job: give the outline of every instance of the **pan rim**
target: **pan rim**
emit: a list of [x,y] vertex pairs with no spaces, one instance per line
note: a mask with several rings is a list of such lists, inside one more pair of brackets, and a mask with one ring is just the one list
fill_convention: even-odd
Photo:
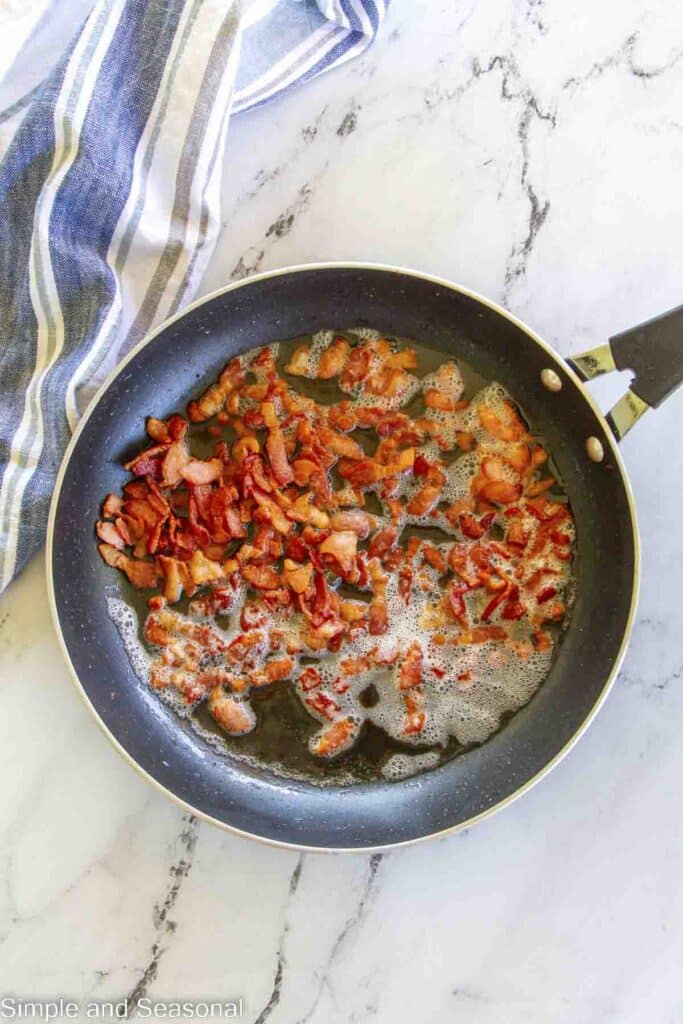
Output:
[[[467,287],[430,273],[396,265],[359,261],[317,261],[293,265],[262,272],[218,288],[196,300],[166,320],[140,340],[103,381],[75,429],[63,457],[56,479],[48,517],[45,560],[49,609],[58,643],[73,682],[85,705],[119,755],[151,785],[191,815],[240,837],[282,849],[316,853],[375,853],[406,847],[468,829],[510,805],[548,775],[570,751],[587,730],[601,709],[620,671],[632,633],[640,589],[641,549],[635,501],[630,482],[619,448],[605,417],[588,389],[571,367],[547,342],[523,321],[494,301]],[[72,662],[62,630],[57,605],[53,574],[54,526],[62,485],[77,443],[97,405],[114,381],[136,355],[171,325],[199,307],[225,294],[274,277],[318,270],[355,270],[375,271],[412,277],[456,292],[481,304],[509,321],[528,336],[575,384],[603,429],[626,495],[632,534],[634,556],[631,600],[620,646],[605,682],[590,710],[568,741],[540,770],[504,798],[472,817],[434,832],[404,840],[371,846],[315,846],[273,839],[236,827],[201,810],[169,789],[139,764],[105,724],[85,689]]]

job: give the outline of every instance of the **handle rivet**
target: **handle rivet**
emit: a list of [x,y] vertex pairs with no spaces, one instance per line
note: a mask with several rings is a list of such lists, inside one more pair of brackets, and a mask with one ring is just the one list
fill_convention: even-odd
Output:
[[553,370],[549,368],[545,368],[541,372],[540,376],[543,386],[548,390],[552,392],[559,392],[563,386],[562,381],[558,374]]
[[594,436],[590,436],[586,442],[586,450],[588,455],[591,460],[597,463],[602,462],[604,458],[604,449],[600,440]]

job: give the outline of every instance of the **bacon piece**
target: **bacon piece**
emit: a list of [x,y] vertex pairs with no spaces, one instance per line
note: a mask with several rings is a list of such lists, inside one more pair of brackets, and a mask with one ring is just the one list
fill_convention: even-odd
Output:
[[357,551],[357,544],[358,538],[356,533],[352,531],[334,531],[320,546],[320,556],[325,556],[335,564],[341,575],[346,576],[354,571]]
[[434,388],[428,388],[424,394],[424,399],[425,405],[429,408],[440,411],[452,412],[466,408],[469,402],[452,399],[452,397]]
[[266,521],[271,524],[279,533],[286,534],[290,531],[292,524],[285,516],[276,502],[272,499],[257,486],[252,489],[253,496],[259,507]]
[[266,449],[273,473],[278,483],[282,486],[286,486],[294,481],[295,477],[288,460],[284,437],[280,429],[276,427],[269,430],[266,442]]
[[305,377],[310,376],[309,372],[309,368],[310,345],[303,345],[296,348],[292,354],[289,361],[284,368],[286,372],[292,375]]
[[346,511],[338,512],[331,516],[330,521],[330,526],[332,530],[339,531],[353,531],[359,539],[363,539],[367,537],[376,520],[372,515],[360,509],[353,509]]
[[506,640],[507,636],[505,629],[500,626],[491,625],[477,627],[461,632],[452,642],[458,646],[483,643],[490,641]]
[[207,558],[201,551],[197,549],[193,553],[189,562],[189,570],[192,580],[195,584],[200,585],[224,578],[226,574],[221,564]]
[[294,667],[294,660],[290,657],[281,657],[283,658],[272,659],[267,663],[262,670],[254,670],[249,675],[252,686],[258,687],[271,684],[289,678]]
[[519,499],[522,490],[521,485],[502,480],[492,480],[487,483],[479,490],[478,497],[486,501],[498,504],[511,504]]
[[281,583],[280,576],[273,570],[265,566],[247,565],[241,566],[241,573],[243,577],[250,585],[256,589],[265,590],[271,590],[280,587]]
[[419,642],[414,641],[404,653],[400,662],[399,673],[399,686],[400,690],[405,691],[420,685],[422,681],[423,665],[423,653]]
[[318,427],[318,436],[323,445],[336,455],[345,458],[353,460],[359,460],[364,458],[364,452],[360,445],[353,439],[345,435],[324,427]]
[[352,391],[360,382],[364,380],[370,370],[371,360],[371,348],[366,344],[361,344],[351,350],[344,369],[340,377],[340,385],[344,391]]
[[456,444],[463,451],[468,452],[473,450],[475,446],[475,439],[474,434],[470,431],[463,431],[459,430],[455,432]]
[[224,404],[228,396],[239,384],[243,383],[245,374],[238,359],[233,359],[225,367],[221,373],[217,382],[209,387],[198,400],[192,401],[188,404],[188,415],[191,422],[203,422],[215,415]]
[[348,746],[356,731],[356,727],[349,718],[343,718],[338,720],[315,739],[311,744],[310,750],[317,756],[331,756],[340,752]]
[[549,477],[542,480],[532,482],[527,485],[525,492],[528,496],[533,497],[537,496],[552,488],[557,482],[553,477]]
[[370,542],[368,550],[368,554],[370,558],[376,557],[382,559],[387,553],[396,543],[398,535],[398,528],[391,526],[383,528],[375,533]]
[[446,592],[446,609],[453,619],[459,623],[464,629],[468,629],[467,611],[463,595],[469,588],[465,582],[455,582],[451,584]]
[[283,572],[286,583],[295,593],[300,594],[304,593],[309,587],[311,583],[313,570],[313,566],[310,562],[306,564],[301,564],[288,558],[284,559]]
[[312,666],[308,666],[298,675],[298,682],[302,689],[307,692],[320,686],[322,681],[322,677],[319,671]]
[[500,416],[489,406],[483,403],[477,407],[477,414],[480,425],[493,436],[501,440],[511,442],[517,442],[522,440],[527,436],[524,426],[511,403],[504,403],[505,417]]
[[218,480],[221,476],[223,467],[221,461],[215,458],[204,461],[191,458],[180,467],[179,471],[182,478],[187,482],[193,485],[206,485]]
[[180,484],[182,477],[182,470],[190,460],[190,458],[185,441],[175,441],[167,447],[165,455],[161,464],[162,482],[164,486],[173,488]]
[[115,547],[107,543],[99,543],[98,549],[101,556],[108,565],[120,569],[125,574],[133,586],[142,589],[152,588],[156,585],[158,578],[158,571],[153,562],[144,561],[132,558],[124,554]]
[[330,379],[340,374],[346,364],[350,351],[350,346],[348,342],[341,338],[336,338],[325,350],[321,355],[318,366],[317,377],[320,379]]
[[121,514],[123,504],[122,499],[116,494],[111,493],[106,496],[102,506],[102,514],[104,518],[113,518]]
[[256,717],[250,705],[224,693],[222,687],[218,687],[211,692],[208,702],[208,710],[214,719],[228,735],[243,735],[252,731],[256,724]]
[[174,603],[179,600],[185,587],[189,583],[189,589],[194,590],[186,563],[182,562],[175,558],[159,555],[157,560],[164,578],[164,596],[168,602]]
[[98,537],[102,542],[120,550],[125,546],[124,539],[114,523],[103,521],[98,521],[96,525],[96,533]]
[[404,695],[404,701],[406,709],[406,715],[403,728],[404,735],[416,734],[422,732],[426,723],[426,713],[424,709],[424,693],[420,690],[412,690]]
[[330,696],[320,689],[305,698],[306,705],[321,716],[332,721],[341,709],[339,704]]
[[447,562],[440,550],[431,544],[425,543],[422,549],[423,556],[425,560],[429,564],[441,574],[445,573],[447,569]]
[[418,516],[422,516],[428,513],[438,501],[441,495],[442,487],[437,485],[427,484],[418,491],[409,502],[406,509],[410,515]]
[[553,586],[546,586],[539,591],[536,595],[536,600],[539,605],[545,603],[557,595],[557,588]]

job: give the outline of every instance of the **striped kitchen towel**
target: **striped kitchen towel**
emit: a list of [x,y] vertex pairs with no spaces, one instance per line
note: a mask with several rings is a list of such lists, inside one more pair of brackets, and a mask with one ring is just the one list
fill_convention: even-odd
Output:
[[[220,194],[229,114],[250,110],[362,52],[375,37],[390,0],[29,0],[0,0],[0,32],[3,42],[0,75],[0,592],[43,541],[54,479],[69,436],[102,373],[158,322],[182,308],[192,297],[213,250],[221,221]],[[67,48],[50,68],[51,44]]]

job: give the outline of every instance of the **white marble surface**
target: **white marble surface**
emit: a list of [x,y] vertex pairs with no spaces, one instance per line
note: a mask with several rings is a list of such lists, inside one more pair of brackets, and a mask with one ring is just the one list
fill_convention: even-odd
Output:
[[[469,832],[380,856],[297,855],[235,838],[192,820],[145,784],[116,754],[85,711],[62,665],[48,616],[42,561],[36,560],[0,601],[0,830],[0,991],[31,997],[113,998],[142,993],[161,998],[243,997],[247,1021],[272,1024],[435,1021],[481,1024],[633,1024],[683,1021],[680,969],[683,945],[681,777],[683,773],[683,667],[680,568],[683,552],[680,524],[682,393],[656,414],[650,413],[624,444],[643,533],[643,585],[638,619],[624,669],[601,715],[572,754],[523,800]],[[683,50],[683,11],[668,0],[395,0],[382,39],[363,59],[232,125],[225,190],[225,230],[204,290],[254,270],[323,258],[357,258],[409,265],[448,276],[506,303],[566,354],[683,301]]]

